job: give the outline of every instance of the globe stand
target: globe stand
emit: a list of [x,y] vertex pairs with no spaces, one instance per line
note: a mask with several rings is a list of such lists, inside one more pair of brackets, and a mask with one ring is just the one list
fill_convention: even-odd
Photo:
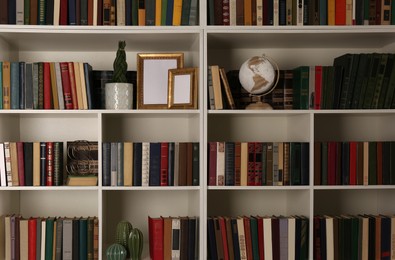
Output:
[[245,109],[248,110],[273,110],[272,106],[270,104],[263,102],[262,103],[261,97],[264,95],[260,95],[260,96],[252,96],[254,103],[249,104]]

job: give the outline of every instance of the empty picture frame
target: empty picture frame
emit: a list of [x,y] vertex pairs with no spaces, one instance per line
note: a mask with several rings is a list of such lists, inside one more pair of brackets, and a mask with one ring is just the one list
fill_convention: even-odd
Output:
[[171,109],[197,109],[197,68],[184,68],[182,69],[170,69],[168,73],[168,107]]
[[137,57],[137,109],[164,109],[168,108],[168,73],[169,69],[176,69],[183,68],[184,58],[183,53],[140,53]]

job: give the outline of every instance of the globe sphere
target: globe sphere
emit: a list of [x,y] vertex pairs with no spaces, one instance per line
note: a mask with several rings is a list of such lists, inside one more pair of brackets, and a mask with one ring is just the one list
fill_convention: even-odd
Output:
[[245,61],[241,66],[239,72],[239,79],[242,86],[245,90],[251,94],[263,94],[267,93],[275,86],[276,76],[276,71],[271,61],[267,57],[263,56],[255,56]]

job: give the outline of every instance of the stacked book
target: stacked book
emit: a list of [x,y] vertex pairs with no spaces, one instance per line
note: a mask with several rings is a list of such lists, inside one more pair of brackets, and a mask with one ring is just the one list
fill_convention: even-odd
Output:
[[187,216],[183,217],[152,217],[148,216],[149,242],[150,259],[199,259],[199,222],[197,217],[191,217]]
[[3,253],[6,259],[79,259],[98,259],[99,254],[98,249],[99,244],[98,237],[98,217],[75,217],[71,218],[63,217],[49,217],[45,218],[37,217],[33,217],[25,218],[16,214],[0,216],[0,221],[1,225],[4,229],[3,238],[0,247],[4,249]]
[[11,186],[60,186],[64,184],[63,171],[63,142],[2,142],[0,145],[0,183],[2,187]]
[[207,221],[208,245],[208,253],[209,259],[303,259],[308,259],[309,252],[308,247],[309,221],[306,217],[300,216],[242,216],[236,217],[216,216],[214,217],[209,217]]
[[195,142],[103,142],[102,164],[103,172],[103,186],[199,186],[199,143]]
[[14,62],[4,61],[0,63],[0,73],[2,80],[0,80],[0,109],[93,109],[92,76],[92,68],[88,63],[80,62]]
[[80,0],[76,1],[68,0],[32,0],[17,2],[15,1],[6,1],[2,3],[2,8],[0,11],[0,24],[35,25],[85,25],[89,26],[104,25],[115,25],[119,26],[132,25],[198,25],[198,10],[199,4],[197,0],[169,0],[157,2],[154,0],[145,1],[119,0]]
[[208,184],[211,186],[271,186],[294,185],[309,185],[309,143],[293,142],[209,142],[208,147]]
[[222,0],[208,0],[208,12],[207,16],[209,25],[228,25],[232,26],[239,25],[253,26],[272,25],[289,26],[296,25],[300,26],[307,25],[386,25],[395,24],[395,19],[392,14],[394,8],[389,1],[367,1],[333,0],[320,1],[312,0]]
[[393,239],[395,235],[394,229],[395,223],[395,219],[393,215],[383,215],[361,214],[359,215],[339,215],[331,216],[327,215],[315,216],[314,219],[313,243],[314,247],[314,259],[392,259],[394,256],[394,246]]
[[378,142],[368,141],[362,142],[350,141],[338,142],[332,141],[326,142],[315,142],[314,147],[314,181],[315,185],[395,185],[395,142],[391,141],[376,141]]

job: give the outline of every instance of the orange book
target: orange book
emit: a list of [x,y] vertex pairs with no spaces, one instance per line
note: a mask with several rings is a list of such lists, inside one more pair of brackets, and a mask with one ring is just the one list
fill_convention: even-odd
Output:
[[161,24],[162,4],[162,0],[155,0],[155,24],[156,26],[160,26]]
[[76,87],[75,76],[74,70],[74,66],[73,62],[68,62],[69,76],[70,83],[71,95],[73,107],[73,109],[78,109],[78,103]]
[[252,25],[252,0],[244,0],[244,25]]
[[182,0],[174,0],[173,11],[173,20],[172,25],[178,26],[181,25],[181,21],[182,5]]
[[144,26],[145,24],[145,19],[146,21],[145,14],[146,16],[145,4],[145,0],[138,0],[138,25],[140,26]]
[[10,72],[11,74],[10,66],[10,62],[8,61],[4,61],[3,64],[3,105],[3,109],[10,109],[10,99],[11,101],[10,93],[11,87]]

